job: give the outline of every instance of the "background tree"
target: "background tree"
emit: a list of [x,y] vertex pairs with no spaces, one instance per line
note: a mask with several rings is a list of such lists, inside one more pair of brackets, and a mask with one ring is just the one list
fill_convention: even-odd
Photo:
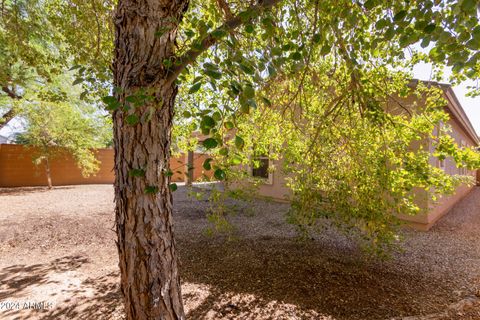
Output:
[[48,187],[52,189],[52,184],[50,163],[53,159],[66,156],[73,156],[83,175],[86,176],[97,173],[99,163],[95,156],[94,148],[105,147],[111,140],[111,123],[107,117],[100,115],[96,108],[85,103],[78,98],[78,93],[69,84],[72,78],[66,77],[56,78],[49,86],[39,87],[35,96],[27,96],[19,108],[19,115],[26,121],[26,131],[17,136],[17,142],[35,148],[33,163],[39,165],[44,164]]
[[82,99],[91,103],[98,101],[98,97],[104,95],[111,86],[111,74],[110,65],[112,58],[113,44],[112,19],[113,1],[103,0],[77,0],[73,1],[51,0],[44,1],[32,0],[3,0],[0,7],[0,67],[0,129],[18,114],[16,107],[23,98],[40,83],[47,85],[57,76],[63,74],[69,69],[75,69],[76,77],[73,83],[80,86],[84,89],[78,93]]
[[0,58],[0,93],[4,96],[0,108],[0,129],[16,116],[15,101],[22,99],[26,90],[37,81],[47,82],[52,74],[58,73],[62,58],[63,50],[60,39],[56,31],[48,20],[50,13],[41,1],[20,0],[16,1],[6,0],[1,3],[0,14]]

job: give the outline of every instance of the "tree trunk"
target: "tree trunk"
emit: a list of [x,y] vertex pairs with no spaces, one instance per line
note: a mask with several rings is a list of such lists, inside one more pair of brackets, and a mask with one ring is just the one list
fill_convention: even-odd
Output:
[[47,181],[48,185],[48,189],[52,189],[52,185],[51,174],[50,166],[48,157],[46,157],[45,160],[45,166]]
[[[140,89],[153,99],[141,103],[128,110],[122,107],[116,110],[113,115],[114,128],[116,225],[118,240],[119,263],[121,274],[121,289],[123,294],[127,319],[184,319],[177,257],[173,232],[172,213],[172,197],[169,187],[169,163],[172,119],[177,88],[175,84],[165,85],[168,72],[163,60],[173,57],[174,44],[177,26],[189,1],[182,0],[119,0],[115,20],[115,42],[114,83],[117,88],[116,97],[123,106],[127,96],[138,94]],[[127,115],[136,114],[140,120],[137,124],[126,124]],[[134,169],[137,174],[130,174]]]
[[188,151],[187,154],[187,163],[186,167],[187,171],[187,176],[186,174],[187,179],[186,184],[189,186],[191,186],[193,182],[194,178],[194,151]]

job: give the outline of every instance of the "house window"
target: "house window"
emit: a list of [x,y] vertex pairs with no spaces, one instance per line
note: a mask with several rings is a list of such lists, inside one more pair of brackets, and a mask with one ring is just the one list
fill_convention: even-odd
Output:
[[267,156],[263,155],[254,158],[254,162],[252,165],[251,172],[252,176],[258,178],[265,179],[267,183],[272,184],[273,182],[273,175],[270,169],[270,160]]
[[445,159],[440,160],[439,158],[437,161],[437,167],[443,170],[445,170]]

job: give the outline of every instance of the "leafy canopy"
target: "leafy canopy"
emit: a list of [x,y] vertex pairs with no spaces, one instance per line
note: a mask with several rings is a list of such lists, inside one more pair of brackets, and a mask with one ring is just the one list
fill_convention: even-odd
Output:
[[25,97],[21,102],[19,108],[21,116],[26,122],[26,131],[17,137],[17,141],[32,147],[36,147],[36,153],[34,161],[38,163],[45,159],[51,159],[67,154],[73,156],[85,176],[96,173],[99,162],[95,157],[94,148],[101,148],[111,143],[111,121],[99,112],[96,108],[84,102],[78,98],[79,92],[68,85],[72,78],[67,76],[54,78],[48,86],[42,85],[37,87],[36,93]]

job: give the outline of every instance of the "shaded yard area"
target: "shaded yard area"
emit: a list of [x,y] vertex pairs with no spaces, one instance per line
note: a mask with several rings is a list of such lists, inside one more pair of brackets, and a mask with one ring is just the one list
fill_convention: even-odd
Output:
[[[205,216],[210,204],[188,196],[184,186],[175,191],[175,229],[181,261],[182,288],[187,315],[190,319],[480,319],[480,187],[475,189],[428,233],[405,230],[404,252],[396,254],[391,260],[383,262],[364,259],[355,246],[345,238],[330,230],[307,242],[298,242],[293,227],[285,223],[284,215],[288,205],[258,200],[253,204],[236,202],[238,212],[230,218],[235,228],[233,240],[219,234],[209,236],[205,231],[209,225]],[[0,189],[0,319],[122,319],[122,309],[118,284],[117,254],[114,239],[113,189],[110,185],[60,186],[51,191],[39,188]],[[24,309],[24,303],[38,304]]]

